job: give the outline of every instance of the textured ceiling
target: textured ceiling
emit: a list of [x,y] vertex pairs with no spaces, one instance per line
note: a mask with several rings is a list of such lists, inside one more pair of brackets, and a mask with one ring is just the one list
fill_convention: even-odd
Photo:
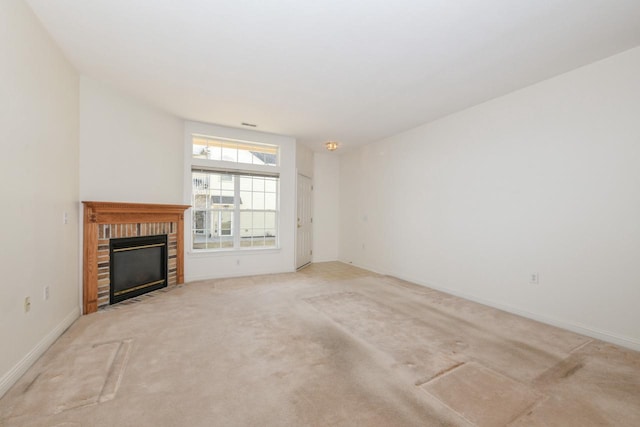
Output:
[[326,140],[337,140],[346,148],[371,142],[622,51],[640,45],[640,1],[636,0],[383,0],[227,0],[28,0],[29,4],[73,64],[83,74],[109,84],[159,108],[188,119],[240,127],[242,122],[256,123],[258,130],[289,135],[318,150]]

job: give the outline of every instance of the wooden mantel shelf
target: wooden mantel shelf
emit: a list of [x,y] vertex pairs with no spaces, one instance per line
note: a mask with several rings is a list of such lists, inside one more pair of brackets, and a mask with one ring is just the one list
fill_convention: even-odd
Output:
[[143,222],[162,222],[164,217],[168,221],[174,221],[179,217],[183,217],[184,211],[190,207],[190,205],[155,204],[107,202],[83,201],[85,209],[85,218],[93,223],[102,224]]
[[177,251],[176,264],[177,284],[184,283],[184,212],[191,205],[154,204],[111,202],[83,201],[84,208],[83,289],[84,315],[97,311],[98,289],[98,226],[105,224],[138,224],[161,223],[175,223],[177,227]]

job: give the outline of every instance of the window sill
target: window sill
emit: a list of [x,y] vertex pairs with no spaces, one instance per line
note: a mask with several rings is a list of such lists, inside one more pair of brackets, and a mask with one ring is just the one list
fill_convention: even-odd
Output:
[[187,250],[187,255],[190,257],[198,257],[196,258],[205,257],[232,256],[245,255],[256,255],[260,254],[281,253],[281,247],[277,247],[275,248],[248,248],[244,249],[224,250],[208,249],[210,250]]

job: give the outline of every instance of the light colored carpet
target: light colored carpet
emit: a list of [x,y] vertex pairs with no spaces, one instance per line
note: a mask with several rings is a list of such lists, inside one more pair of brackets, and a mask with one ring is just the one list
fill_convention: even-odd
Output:
[[520,426],[635,426],[640,425],[640,353],[541,324],[419,286],[338,263],[314,264],[298,273],[195,282],[80,318],[0,401],[0,425],[8,426],[437,426],[441,425]]

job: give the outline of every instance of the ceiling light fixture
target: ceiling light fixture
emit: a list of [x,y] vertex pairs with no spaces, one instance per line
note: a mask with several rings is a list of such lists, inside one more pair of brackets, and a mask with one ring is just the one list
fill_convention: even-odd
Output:
[[330,151],[335,151],[338,147],[338,143],[334,141],[329,141],[325,143],[325,145],[326,149]]

